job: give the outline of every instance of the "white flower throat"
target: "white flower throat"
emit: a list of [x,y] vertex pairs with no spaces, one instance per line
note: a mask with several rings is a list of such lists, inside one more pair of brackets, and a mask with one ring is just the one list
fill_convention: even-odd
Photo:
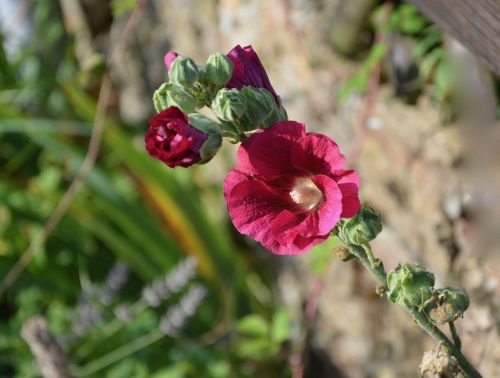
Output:
[[294,202],[305,210],[309,211],[313,210],[319,206],[323,201],[323,193],[310,178],[305,177],[296,179],[294,185],[289,193],[290,197]]

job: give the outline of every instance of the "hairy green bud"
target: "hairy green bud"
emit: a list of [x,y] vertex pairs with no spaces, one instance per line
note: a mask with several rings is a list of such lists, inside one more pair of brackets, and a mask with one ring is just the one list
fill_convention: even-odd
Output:
[[172,86],[172,84],[168,83],[164,83],[154,92],[153,97],[153,101],[156,111],[159,113],[169,107],[167,95],[168,91]]
[[432,298],[435,280],[434,275],[419,264],[412,264],[406,263],[398,266],[395,270],[388,273],[387,278],[387,285],[388,289],[387,296],[390,301],[402,306],[422,308],[428,300]]
[[193,85],[198,80],[199,76],[199,70],[195,62],[191,59],[187,57],[178,56],[173,62],[170,68],[169,75],[170,82],[177,84],[181,86],[189,87]]
[[349,219],[341,220],[336,228],[337,236],[340,240],[346,244],[350,244],[361,245],[369,242],[375,238],[382,230],[381,215],[371,208],[363,207],[355,217]]
[[212,159],[219,150],[221,146],[222,142],[222,138],[219,125],[215,122],[208,118],[200,114],[196,113],[193,113],[188,116],[190,125],[208,135],[207,140],[203,144],[200,149],[200,154],[201,160],[197,164],[202,164],[207,162]]
[[245,97],[247,105],[247,110],[242,119],[246,132],[260,128],[267,127],[281,120],[280,113],[274,97],[269,91],[263,88],[257,88],[246,86],[240,90],[240,94]]
[[435,323],[442,324],[454,321],[463,315],[469,306],[470,303],[468,295],[462,288],[448,287],[435,290],[436,301],[434,302],[432,307],[428,312],[430,319]]
[[176,85],[170,85],[167,91],[167,106],[175,106],[181,109],[185,113],[187,114],[195,111],[197,107],[197,102],[196,98],[184,89]]
[[212,102],[212,109],[215,114],[220,120],[228,122],[238,122],[245,112],[246,112],[247,108],[245,97],[241,95],[239,91],[235,89],[230,89],[222,88],[217,94],[215,98]]
[[205,69],[206,74],[206,78],[211,82],[219,86],[223,86],[230,80],[233,70],[233,64],[229,58],[224,55],[220,53],[215,53],[208,58]]

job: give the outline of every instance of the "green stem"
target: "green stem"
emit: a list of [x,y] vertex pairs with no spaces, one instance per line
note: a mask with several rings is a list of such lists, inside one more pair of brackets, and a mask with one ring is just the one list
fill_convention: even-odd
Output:
[[449,324],[450,332],[452,336],[454,344],[455,344],[458,349],[461,349],[461,340],[457,332],[454,322],[453,321],[448,323]]
[[149,333],[132,341],[89,363],[75,373],[76,376],[81,377],[90,375],[144,348],[161,339],[164,335],[158,328]]
[[412,308],[408,307],[407,310],[413,317],[417,324],[432,337],[443,345],[448,351],[452,355],[457,359],[461,368],[468,378],[482,378],[481,374],[479,373],[462,353],[458,347],[450,341],[446,335],[442,332],[421,312],[419,312],[417,308]]
[[[100,334],[100,339],[104,340],[112,336],[121,329],[128,324],[128,323],[115,317]],[[84,341],[76,350],[74,353],[78,358],[82,359],[86,357],[93,352],[94,346],[93,340],[87,340],[87,342]],[[146,303],[141,299],[140,299],[131,306],[130,309],[132,318],[136,317],[146,309],[147,307]]]
[[362,264],[367,270],[371,272],[380,284],[386,286],[387,276],[382,262],[376,260],[371,252],[371,248],[364,247],[355,245],[348,246],[350,251]]
[[[455,338],[456,332],[452,331],[452,335],[455,341],[455,344],[429,320],[424,313],[419,312],[417,308],[405,307],[407,311],[414,319],[418,326],[431,336],[437,342],[445,346],[449,353],[455,357],[459,363],[461,368],[468,378],[481,378],[481,375],[460,351],[460,347]],[[380,284],[386,286],[387,276],[383,264],[373,256],[371,249],[368,244],[364,246],[350,245],[348,247],[350,251],[361,263],[377,280]],[[450,329],[455,326],[450,324]]]

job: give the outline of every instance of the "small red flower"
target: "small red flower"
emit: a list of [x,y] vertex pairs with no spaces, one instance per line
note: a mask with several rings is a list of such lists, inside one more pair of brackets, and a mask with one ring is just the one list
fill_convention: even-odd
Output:
[[208,139],[209,135],[195,128],[189,124],[187,116],[177,107],[169,107],[150,120],[150,127],[145,137],[146,149],[151,156],[162,161],[170,167],[173,168],[177,166],[187,167],[201,161],[200,150],[203,144]]
[[231,78],[225,87],[231,89],[233,88],[240,89],[245,86],[250,86],[256,88],[263,88],[272,93],[275,98],[278,105],[280,105],[280,101],[279,97],[272,86],[267,74],[259,58],[251,45],[242,48],[240,45],[236,45],[226,56],[232,61],[234,67]]
[[294,254],[306,252],[313,246],[327,239],[331,231],[341,217],[351,218],[358,213],[361,204],[358,197],[359,183],[359,176],[354,170],[344,170],[345,157],[341,154],[336,143],[325,135],[305,132],[305,125],[292,121],[282,121],[251,136],[239,147],[236,167],[227,176],[224,183],[224,193],[229,213],[235,226],[238,231],[255,239],[271,252],[277,254]]

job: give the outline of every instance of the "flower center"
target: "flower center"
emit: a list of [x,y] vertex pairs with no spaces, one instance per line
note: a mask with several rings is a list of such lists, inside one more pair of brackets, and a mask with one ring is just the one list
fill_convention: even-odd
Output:
[[305,210],[309,211],[313,210],[319,206],[323,201],[323,194],[313,181],[309,178],[297,178],[294,185],[289,193],[293,201],[298,205]]

